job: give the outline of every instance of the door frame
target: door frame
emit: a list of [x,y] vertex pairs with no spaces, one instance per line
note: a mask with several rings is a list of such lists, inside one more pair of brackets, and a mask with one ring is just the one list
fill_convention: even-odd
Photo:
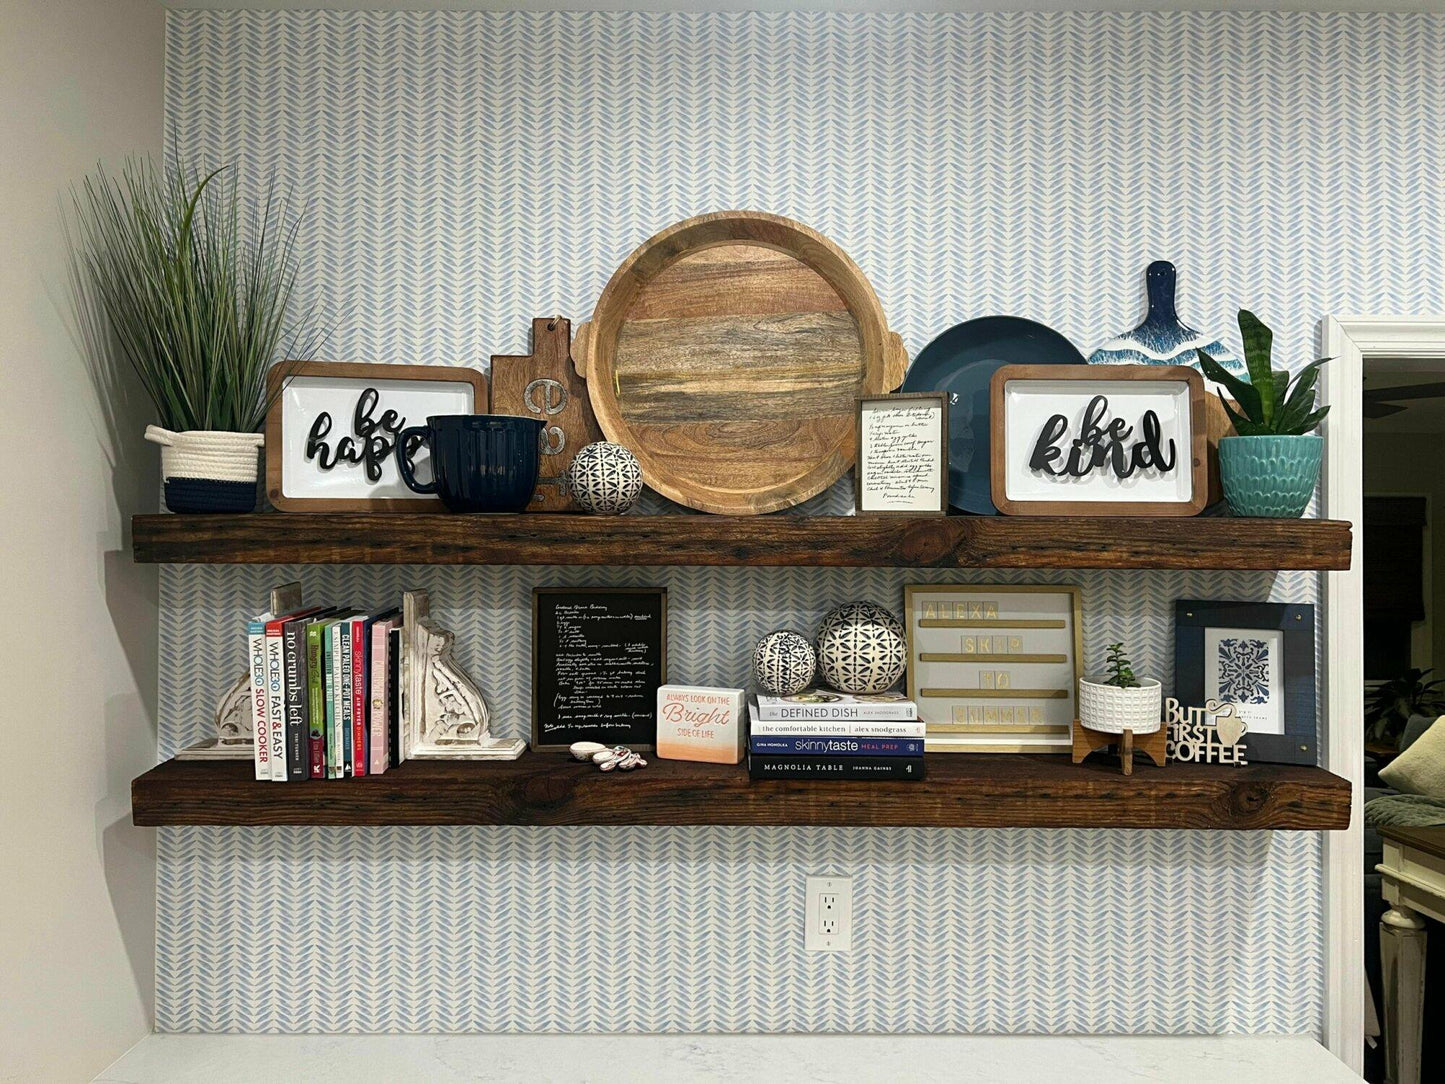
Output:
[[1321,492],[1321,515],[1353,524],[1350,569],[1324,574],[1323,598],[1325,646],[1323,767],[1351,781],[1351,823],[1347,829],[1325,833],[1323,884],[1325,955],[1324,1045],[1356,1073],[1363,1071],[1364,992],[1363,803],[1364,733],[1362,549],[1362,388],[1365,367],[1371,358],[1416,359],[1445,362],[1445,318],[1382,316],[1326,316],[1319,325],[1320,354],[1335,359],[1321,369],[1322,398],[1332,408],[1321,428],[1326,439]]

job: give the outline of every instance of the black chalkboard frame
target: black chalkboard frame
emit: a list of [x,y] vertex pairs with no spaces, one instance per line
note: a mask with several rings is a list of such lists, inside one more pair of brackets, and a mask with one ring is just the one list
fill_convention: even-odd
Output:
[[623,744],[637,751],[651,752],[655,745],[655,713],[652,733],[648,741],[619,741],[615,731],[587,735],[579,727],[565,744],[542,743],[538,671],[540,640],[540,599],[544,596],[552,597],[610,595],[659,596],[659,684],[667,683],[667,587],[641,588],[622,586],[618,587],[538,587],[533,589],[532,608],[532,695],[531,747],[534,752],[566,752],[571,743],[577,741],[596,741],[611,745]]

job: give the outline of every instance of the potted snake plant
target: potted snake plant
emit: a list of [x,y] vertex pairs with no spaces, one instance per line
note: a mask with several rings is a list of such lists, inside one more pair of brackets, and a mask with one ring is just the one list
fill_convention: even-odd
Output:
[[1328,413],[1329,407],[1315,408],[1315,388],[1319,369],[1329,358],[1309,362],[1292,380],[1287,370],[1271,369],[1272,332],[1252,312],[1240,309],[1238,319],[1250,381],[1240,380],[1202,350],[1197,351],[1204,374],[1228,390],[1234,403],[1218,392],[1237,434],[1220,439],[1219,456],[1222,488],[1232,513],[1237,516],[1296,518],[1303,514],[1318,481],[1324,438],[1313,432]]
[[316,341],[310,312],[288,326],[287,315],[296,281],[295,242],[298,221],[272,180],[255,207],[244,210],[234,171],[218,169],[203,175],[175,160],[162,167],[145,158],[130,161],[117,178],[100,168],[73,191],[74,288],[98,381],[113,388],[126,370],[133,370],[154,406],[158,424],[147,426],[146,439],[160,445],[166,506],[173,512],[249,512],[255,508],[261,429],[268,406],[267,373],[278,357],[306,357]]
[[1147,734],[1157,732],[1162,724],[1162,685],[1156,680],[1137,678],[1121,641],[1107,646],[1106,674],[1082,677],[1079,683],[1079,722],[1085,729],[1119,735],[1127,730],[1135,734]]

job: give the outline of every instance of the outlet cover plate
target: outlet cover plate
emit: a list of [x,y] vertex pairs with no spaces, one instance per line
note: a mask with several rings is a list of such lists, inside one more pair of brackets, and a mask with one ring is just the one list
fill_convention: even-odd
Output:
[[852,944],[852,877],[820,876],[807,876],[805,884],[805,951],[851,952]]

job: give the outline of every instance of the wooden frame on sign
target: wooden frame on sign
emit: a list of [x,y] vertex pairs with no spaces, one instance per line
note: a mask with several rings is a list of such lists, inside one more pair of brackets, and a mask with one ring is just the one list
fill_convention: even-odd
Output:
[[[1206,395],[1201,374],[1190,366],[1118,365],[1006,365],[994,372],[990,388],[990,471],[992,499],[1000,511],[1009,515],[1194,516],[1204,509],[1208,496]],[[1008,420],[1006,414],[1007,384],[1032,381],[1107,385],[1128,382],[1182,383],[1188,388],[1190,429],[1188,447],[1175,450],[1179,458],[1189,455],[1190,497],[1187,501],[1167,500],[1155,501],[1012,499],[1008,496]]]
[[[855,512],[859,515],[900,516],[918,516],[947,515],[949,507],[949,445],[948,427],[949,405],[947,393],[920,392],[885,394],[856,397],[856,434],[857,454],[855,462]],[[878,404],[896,405],[921,404],[925,402],[937,405],[940,417],[939,463],[938,467],[940,507],[923,510],[911,509],[884,509],[864,508],[863,503],[865,463],[864,458],[864,412],[868,407]]]
[[[482,414],[489,409],[488,377],[479,370],[468,367],[313,361],[303,361],[274,366],[268,376],[269,407],[266,420],[265,441],[267,499],[273,507],[284,512],[329,512],[352,511],[413,512],[437,511],[445,508],[439,498],[417,496],[413,498],[337,498],[285,496],[285,450],[283,442],[285,401],[285,388],[298,378],[328,377],[365,383],[372,381],[393,381],[468,384],[473,388],[471,413]],[[411,424],[423,424],[425,419],[409,419]]]

